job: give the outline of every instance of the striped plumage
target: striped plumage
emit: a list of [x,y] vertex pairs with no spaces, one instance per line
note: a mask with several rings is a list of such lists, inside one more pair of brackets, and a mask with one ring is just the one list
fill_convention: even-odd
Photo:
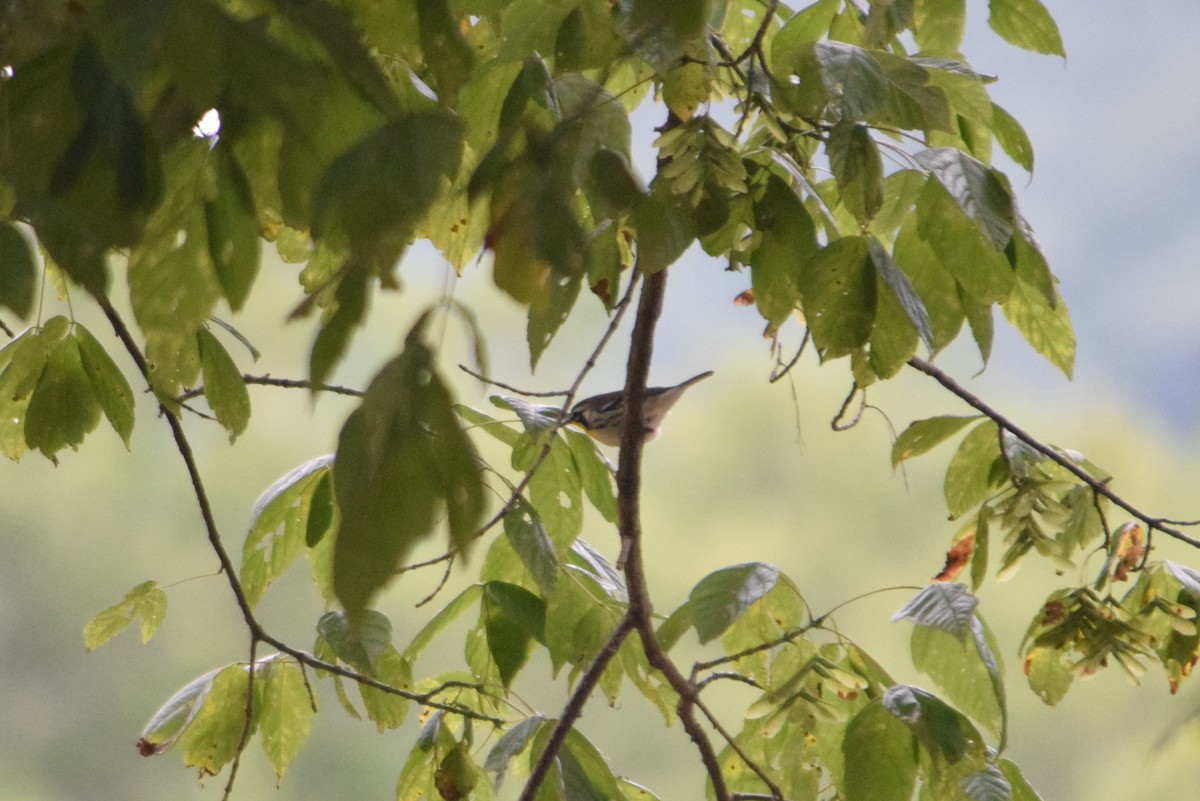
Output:
[[[602,444],[619,447],[622,427],[624,394],[621,390],[592,396],[580,401],[574,405],[566,421],[568,425],[577,425]],[[707,371],[674,386],[647,388],[643,405],[644,430],[647,442],[659,435],[664,418],[683,393],[692,385],[712,375],[713,371]]]

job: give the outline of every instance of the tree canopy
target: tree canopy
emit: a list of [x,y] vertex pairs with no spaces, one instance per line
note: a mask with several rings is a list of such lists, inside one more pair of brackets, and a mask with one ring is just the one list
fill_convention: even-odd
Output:
[[[986,366],[999,313],[1049,363],[1071,376],[1076,342],[1056,280],[996,154],[1032,174],[1034,147],[1017,119],[988,96],[994,78],[975,70],[962,50],[965,0],[782,3],[771,0],[150,0],[13,4],[2,40],[0,295],[10,341],[0,351],[0,451],[15,461],[33,450],[54,461],[106,422],[128,446],[135,423],[168,425],[214,554],[251,643],[242,660],[205,666],[149,719],[137,744],[147,757],[172,750],[201,775],[225,774],[230,796],[246,746],[256,739],[279,778],[300,755],[327,687],[347,713],[388,731],[419,714],[421,731],[396,772],[396,798],[489,799],[503,788],[525,799],[648,799],[680,792],[611,765],[577,722],[591,697],[638,693],[695,744],[697,776],[713,799],[902,799],[1020,801],[1039,797],[1006,754],[1009,717],[999,646],[972,592],[1038,558],[1071,576],[1092,556],[1100,569],[1046,598],[1019,648],[1030,690],[1055,705],[1079,677],[1116,669],[1136,679],[1157,663],[1174,692],[1200,654],[1200,571],[1150,556],[1152,536],[1200,546],[1184,523],[1139,508],[1113,490],[1113,476],[1081,454],[1041,442],[936,364],[953,341],[969,336]],[[800,584],[763,557],[708,573],[675,610],[656,609],[642,553],[642,422],[657,324],[673,263],[695,246],[746,278],[738,302],[758,310],[778,381],[809,351],[848,385],[834,427],[854,426],[874,385],[914,372],[929,376],[970,410],[913,421],[891,445],[895,466],[956,440],[944,477],[944,500],[953,524],[943,570],[895,613],[912,627],[912,662],[931,686],[910,685],[835,626],[835,609],[812,609]],[[261,384],[356,397],[334,452],[291,467],[255,503],[240,556],[218,524],[188,432],[216,424],[235,442],[253,421],[249,388]],[[498,291],[523,307],[530,368],[554,357],[576,376],[551,404],[488,374],[487,343],[513,338],[449,294],[422,312],[365,388],[332,383],[380,293],[403,292],[402,256],[426,239],[455,272],[488,270]],[[291,317],[320,320],[305,377],[285,378],[243,372],[258,346],[239,331],[237,314],[257,290],[265,245],[301,269]],[[587,374],[633,308],[617,466],[594,440],[566,425]],[[294,610],[312,621],[314,644],[285,641],[261,623],[257,605],[304,556],[324,608]],[[86,624],[85,645],[94,650],[136,622],[146,642],[167,622],[168,589],[149,579]],[[1065,57],[1058,27],[1039,0],[989,0],[988,25],[1012,46]],[[414,637],[397,640],[379,599],[415,571],[441,573]],[[589,305],[607,315],[591,342],[565,355],[547,350],[568,319]],[[446,371],[456,361],[501,390],[488,410],[458,404]],[[647,178],[632,167],[633,111],[654,108],[657,169]],[[560,708],[532,709],[518,694],[544,661],[566,697]],[[84,302],[100,308],[111,330],[88,330],[74,312]],[[438,329],[464,329],[470,352],[445,353]],[[137,419],[135,395],[152,390],[162,422]],[[455,637],[460,660],[430,659],[430,646]],[[442,591],[459,563],[474,579],[456,592]]]

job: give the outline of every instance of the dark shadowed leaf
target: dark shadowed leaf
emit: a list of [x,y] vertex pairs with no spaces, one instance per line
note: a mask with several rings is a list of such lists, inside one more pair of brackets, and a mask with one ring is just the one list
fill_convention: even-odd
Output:
[[36,266],[30,244],[15,225],[8,221],[1,221],[0,226],[0,305],[6,306],[21,318],[27,317],[32,307],[36,275]]
[[482,482],[474,449],[454,416],[450,394],[432,365],[432,354],[421,338],[425,317],[409,333],[403,353],[387,364],[372,381],[358,409],[353,412],[341,431],[333,474],[340,519],[334,554],[334,587],[352,620],[364,610],[370,598],[387,582],[416,543],[431,535],[440,510],[446,510],[451,545],[466,547],[482,515],[484,503]]
[[214,197],[205,203],[205,215],[209,253],[223,294],[234,311],[239,310],[245,302],[259,270],[260,248],[257,214],[248,181],[236,158],[228,147],[219,143],[213,150],[213,164],[215,187]]
[[755,302],[761,314],[774,327],[781,326],[798,307],[800,300],[799,282],[803,263],[817,251],[816,233],[811,217],[801,201],[783,179],[771,173],[762,197],[754,203],[754,218],[763,238],[750,256],[751,279]]

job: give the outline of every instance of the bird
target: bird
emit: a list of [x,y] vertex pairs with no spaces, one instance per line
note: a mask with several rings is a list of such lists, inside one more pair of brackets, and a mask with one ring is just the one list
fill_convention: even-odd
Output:
[[[615,447],[620,445],[624,414],[624,391],[615,391],[592,396],[575,403],[567,417],[564,424],[578,426],[594,439],[603,444]],[[646,442],[659,436],[664,418],[686,390],[694,384],[713,375],[713,371],[706,371],[678,384],[667,387],[646,388],[643,404],[643,427]]]

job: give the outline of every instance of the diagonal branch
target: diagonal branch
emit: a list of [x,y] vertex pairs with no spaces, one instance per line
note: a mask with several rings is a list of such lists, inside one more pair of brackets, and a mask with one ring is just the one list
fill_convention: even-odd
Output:
[[633,617],[627,613],[621,620],[581,678],[550,735],[517,801],[533,801],[575,722],[580,716],[586,703],[594,691],[608,664],[617,653],[622,643],[634,627]]
[[907,362],[911,367],[932,377],[953,394],[992,420],[999,426],[1030,447],[1076,476],[1096,494],[1102,496],[1143,523],[1151,530],[1157,530],[1170,537],[1200,549],[1200,539],[1187,535],[1174,526],[1181,525],[1194,525],[1200,521],[1177,521],[1167,518],[1155,517],[1141,511],[1112,490],[1105,481],[1098,479],[1082,467],[1055,449],[1032,436],[980,398],[972,393],[935,365],[918,357],[914,357]]

